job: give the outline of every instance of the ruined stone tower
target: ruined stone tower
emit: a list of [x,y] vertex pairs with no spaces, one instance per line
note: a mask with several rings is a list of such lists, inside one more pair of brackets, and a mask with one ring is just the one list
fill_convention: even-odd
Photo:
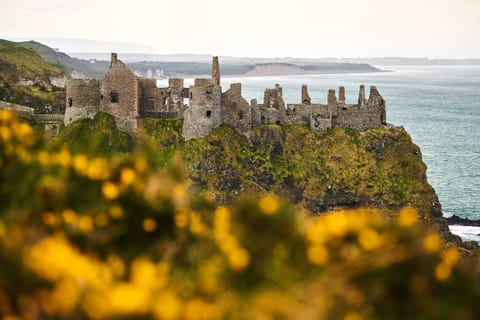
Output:
[[307,85],[303,84],[305,85],[302,85],[302,90],[301,94],[302,98],[302,104],[308,105],[311,104],[311,99],[309,95]]
[[110,67],[100,85],[101,100],[100,103],[100,111],[106,112],[115,116],[118,127],[122,130],[133,132],[137,126],[137,118],[139,114],[139,95],[140,97],[139,82],[136,76],[127,68],[123,62],[117,59],[117,54],[112,52]]
[[[220,85],[220,73],[218,57],[213,57],[212,66],[212,78],[195,79],[194,84],[189,90],[189,104],[184,113],[183,137],[187,140],[194,138],[203,137],[209,134],[215,128],[221,125],[223,122],[224,109],[222,107],[222,89]],[[227,97],[232,96],[232,101],[235,100],[230,93]]]
[[216,85],[220,85],[220,71],[218,57],[216,56],[213,57],[212,66],[212,79],[214,79]]
[[99,110],[100,100],[100,84],[98,80],[94,79],[70,79],[66,85],[66,107],[64,121],[65,126],[78,119],[85,118],[93,118]]

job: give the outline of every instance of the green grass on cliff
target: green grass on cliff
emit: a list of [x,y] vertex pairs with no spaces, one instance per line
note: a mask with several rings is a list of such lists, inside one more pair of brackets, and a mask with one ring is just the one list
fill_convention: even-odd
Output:
[[133,152],[133,137],[130,135],[117,129],[115,122],[114,117],[106,113],[100,112],[92,119],[80,119],[72,123],[63,129],[57,139],[58,143],[67,144],[72,153],[84,153],[91,157],[95,157],[99,156],[106,157],[110,157],[117,154]]

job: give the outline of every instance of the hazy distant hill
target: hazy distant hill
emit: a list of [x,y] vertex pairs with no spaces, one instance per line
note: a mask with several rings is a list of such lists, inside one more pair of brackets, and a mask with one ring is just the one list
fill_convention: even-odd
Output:
[[108,63],[92,63],[88,60],[82,60],[77,58],[73,58],[66,54],[53,49],[41,43],[33,41],[19,42],[13,42],[5,40],[0,40],[0,43],[15,44],[15,45],[31,49],[37,52],[43,59],[51,64],[56,66],[63,70],[69,76],[73,75],[79,77],[103,77],[105,71],[108,67]]
[[[221,73],[225,76],[260,76],[273,75],[347,73],[380,72],[380,70],[367,64],[351,63],[323,62],[318,59],[276,58],[238,58],[237,57],[220,57],[221,67]],[[211,73],[211,62],[212,56],[208,55],[183,54],[169,55],[160,55],[148,53],[137,54],[127,53],[119,53],[119,57],[136,75],[150,78],[189,77],[203,76]],[[69,76],[85,78],[102,78],[108,69],[110,57],[110,53],[76,53],[74,58],[66,54],[35,41],[17,42],[2,40],[6,43],[14,44],[35,50],[44,60],[60,68]]]
[[302,66],[284,63],[266,63],[264,64],[256,64],[252,70],[248,71],[245,75],[250,76],[262,76],[285,75],[317,74],[347,73],[379,72],[383,71],[367,64],[341,63],[326,63],[315,65],[308,65]]
[[63,107],[65,99],[64,89],[60,88],[64,83],[66,73],[57,65],[51,64],[43,58],[34,50],[16,43],[0,40],[0,100],[21,105],[32,107],[39,113],[60,112]]
[[[296,58],[294,57],[272,58],[219,56],[219,58],[222,64],[235,65],[251,65],[269,63],[284,63],[298,65],[320,65],[328,63],[343,63],[366,64],[373,66],[399,66],[442,65],[480,65],[480,59],[432,59],[425,57],[378,57],[356,58],[337,58],[333,57],[315,58]],[[151,62],[186,62],[211,63],[212,55],[180,54],[170,54],[168,55],[154,54],[122,53],[120,56],[124,62],[130,63],[146,61]],[[110,53],[79,52],[70,52],[69,55],[81,59],[109,60]]]

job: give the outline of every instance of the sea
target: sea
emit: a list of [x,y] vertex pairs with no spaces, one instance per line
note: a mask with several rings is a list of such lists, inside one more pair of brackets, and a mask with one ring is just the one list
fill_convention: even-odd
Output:
[[[480,219],[480,66],[375,66],[389,72],[371,73],[313,75],[253,77],[224,77],[221,84],[225,91],[230,83],[242,82],[242,96],[249,101],[256,98],[262,104],[264,88],[272,88],[278,83],[283,89],[283,96],[286,103],[301,103],[301,84],[307,84],[312,103],[326,103],[328,89],[336,89],[338,95],[338,86],[344,86],[346,91],[346,103],[356,103],[360,84],[365,84],[367,97],[369,86],[375,85],[386,101],[387,111],[387,123],[399,126],[403,126],[410,134],[414,142],[421,148],[423,159],[427,166],[427,180],[435,189],[442,205],[443,212],[446,217],[456,215],[463,218]],[[451,231],[466,240],[480,241],[480,227],[451,226]],[[186,85],[192,84],[192,79],[186,79]]]

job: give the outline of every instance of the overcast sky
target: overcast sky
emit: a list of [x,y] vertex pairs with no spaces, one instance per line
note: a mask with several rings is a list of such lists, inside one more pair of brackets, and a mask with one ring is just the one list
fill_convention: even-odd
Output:
[[[480,57],[480,0],[297,0],[293,1],[273,0],[131,0],[0,0],[0,38],[75,38],[108,41],[132,42],[152,47],[160,54],[177,53],[188,53],[245,56],[284,57],[288,56],[307,57],[425,56],[432,57]],[[63,52],[69,49],[60,48]]]

